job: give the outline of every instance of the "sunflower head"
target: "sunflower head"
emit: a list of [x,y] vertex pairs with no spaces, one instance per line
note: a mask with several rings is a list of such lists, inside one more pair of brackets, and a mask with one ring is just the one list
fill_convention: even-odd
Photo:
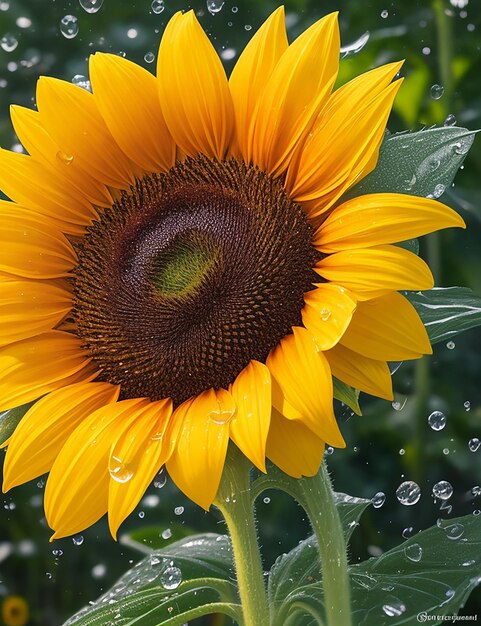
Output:
[[38,112],[13,106],[11,119],[28,155],[0,150],[0,186],[12,201],[1,203],[0,289],[3,296],[0,330],[0,411],[35,401],[9,439],[4,471],[4,490],[50,471],[45,494],[46,516],[56,538],[79,532],[108,512],[113,536],[164,464],[175,483],[194,501],[208,509],[216,494],[230,440],[263,472],[267,456],[290,476],[314,475],[321,462],[325,445],[345,446],[333,412],[333,376],[358,389],[383,398],[393,397],[387,361],[419,358],[432,350],[418,314],[398,290],[430,288],[434,281],[424,261],[393,243],[449,226],[462,226],[460,216],[436,201],[393,194],[370,194],[344,201],[343,194],[374,168],[391,106],[399,86],[399,62],[373,69],[334,91],[339,59],[339,32],[336,13],[321,19],[288,44],[281,7],[267,19],[244,50],[228,80],[217,54],[192,11],[173,15],[159,45],[157,77],[124,58],[97,53],[89,60],[93,93],[56,79],[40,78],[37,89]]

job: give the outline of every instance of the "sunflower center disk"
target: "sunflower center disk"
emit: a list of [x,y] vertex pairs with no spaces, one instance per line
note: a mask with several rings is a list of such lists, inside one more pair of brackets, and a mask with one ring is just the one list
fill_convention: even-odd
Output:
[[201,157],[177,165],[167,173],[144,178],[130,192],[125,194],[90,227],[78,247],[79,260],[74,279],[75,306],[74,313],[78,334],[102,372],[102,379],[121,386],[123,398],[148,397],[154,400],[171,396],[175,405],[209,388],[227,387],[252,358],[264,362],[270,350],[301,321],[302,296],[316,279],[312,267],[317,259],[311,240],[313,231],[300,207],[289,199],[281,183],[257,169],[234,160],[220,162]]

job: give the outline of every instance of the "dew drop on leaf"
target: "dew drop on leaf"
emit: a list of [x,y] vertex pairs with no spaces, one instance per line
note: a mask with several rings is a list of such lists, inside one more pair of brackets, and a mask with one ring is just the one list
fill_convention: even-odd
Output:
[[405,556],[411,561],[418,562],[422,559],[423,549],[418,543],[407,546],[404,550]]
[[176,567],[168,567],[163,573],[160,579],[162,586],[166,589],[171,590],[175,589],[179,586],[182,581],[182,574],[180,569]]

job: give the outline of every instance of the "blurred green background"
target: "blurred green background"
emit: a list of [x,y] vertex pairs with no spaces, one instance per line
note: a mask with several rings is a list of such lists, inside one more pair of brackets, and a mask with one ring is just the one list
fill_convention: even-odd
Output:
[[[481,450],[472,452],[468,440],[481,436],[481,331],[474,330],[434,349],[434,356],[416,364],[404,364],[394,375],[396,396],[394,404],[361,396],[362,417],[353,416],[346,408],[338,407],[338,416],[349,448],[333,452],[329,461],[337,490],[370,498],[379,490],[387,494],[384,506],[368,510],[353,537],[350,558],[354,561],[376,555],[402,541],[403,537],[435,523],[438,518],[477,512],[481,507]],[[159,38],[168,19],[176,10],[194,8],[230,71],[243,46],[278,3],[270,0],[201,0],[191,3],[175,0],[105,1],[97,12],[89,13],[82,7],[97,4],[89,0],[0,0],[0,141],[3,148],[20,149],[9,120],[9,104],[14,103],[35,107],[35,82],[42,73],[81,83],[88,80],[88,55],[98,50],[121,54],[154,72]],[[324,14],[338,9],[344,50],[339,83],[382,63],[403,58],[405,82],[397,99],[389,127],[391,132],[453,123],[471,128],[481,128],[481,8],[479,0],[386,1],[382,0],[286,0],[287,26],[291,39]],[[13,593],[25,598],[30,608],[30,625],[55,626],[105,590],[141,555],[123,542],[113,542],[103,521],[79,536],[50,544],[42,509],[44,479],[3,496],[0,512],[0,601]],[[422,242],[421,252],[434,270],[438,286],[465,285],[481,295],[480,223],[481,219],[481,143],[477,141],[452,186],[441,199],[459,210],[468,224],[467,232],[443,232]],[[161,545],[194,531],[224,532],[221,517],[215,509],[208,515],[187,501],[168,480],[161,479],[153,486],[124,526],[124,534],[136,529]],[[258,513],[267,568],[278,555],[296,545],[309,531],[304,513],[284,495],[273,492],[259,502]],[[416,506],[402,506],[395,497],[396,487],[405,479],[418,481],[423,494]],[[443,479],[452,483],[455,492],[443,510],[431,495],[432,485]],[[447,415],[445,429],[432,431],[426,418],[435,409]],[[478,588],[462,613],[481,616],[481,595]]]

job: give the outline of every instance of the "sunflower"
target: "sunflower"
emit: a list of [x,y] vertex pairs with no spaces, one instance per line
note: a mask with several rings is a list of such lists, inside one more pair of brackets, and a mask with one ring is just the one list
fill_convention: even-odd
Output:
[[2,623],[6,626],[25,626],[29,620],[29,606],[23,597],[16,595],[9,595],[4,598],[2,603],[1,610]]
[[164,32],[158,55],[157,77],[122,57],[98,53],[89,58],[92,93],[69,83],[41,76],[36,93],[38,111],[12,106],[12,123],[28,154],[0,151],[0,186],[11,201],[1,203],[0,287],[2,292],[0,411],[35,401],[9,439],[4,469],[4,491],[49,471],[45,494],[46,518],[56,538],[74,534],[93,524],[107,512],[113,537],[164,465],[175,484],[191,499],[208,510],[216,495],[230,439],[262,472],[267,458],[293,477],[313,475],[319,468],[325,445],[345,446],[333,412],[333,376],[360,390],[382,398],[393,398],[388,361],[415,359],[432,351],[420,317],[398,290],[430,289],[434,283],[429,268],[419,257],[392,243],[464,223],[454,211],[433,200],[388,193],[364,195],[343,201],[343,194],[375,167],[388,116],[401,80],[394,81],[402,63],[394,63],[369,71],[334,91],[340,48],[337,14],[326,15],[288,45],[282,7],[269,17],[244,50],[228,80],[217,54],[192,11],[173,15]]

